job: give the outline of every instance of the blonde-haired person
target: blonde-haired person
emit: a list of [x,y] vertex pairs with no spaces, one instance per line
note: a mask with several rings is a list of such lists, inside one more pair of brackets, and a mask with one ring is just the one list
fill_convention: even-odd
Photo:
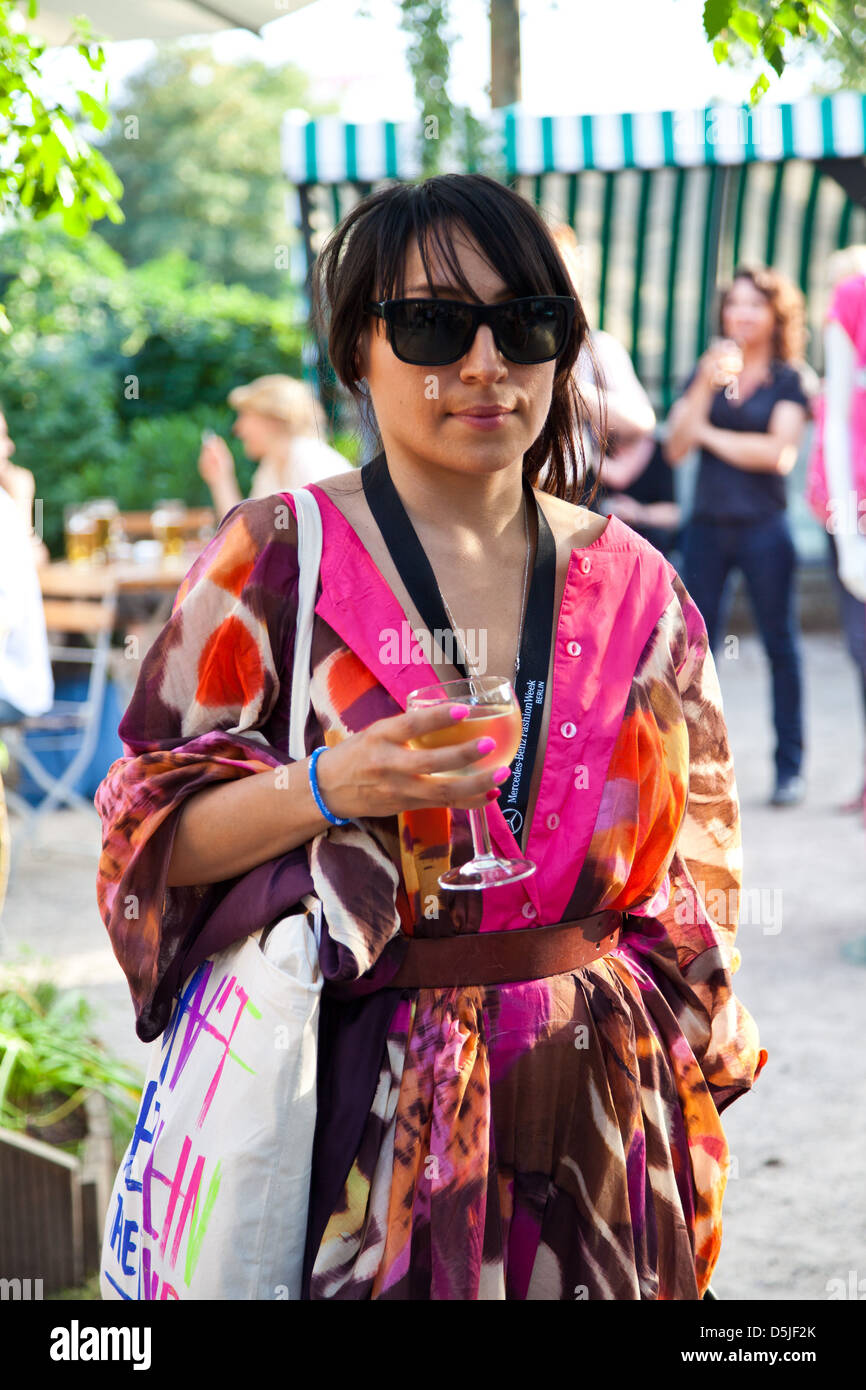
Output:
[[[858,672],[864,712],[866,718],[866,245],[854,245],[839,250],[827,262],[829,301],[824,323],[824,394],[815,401],[815,427],[806,488],[808,504],[827,533],[830,564],[848,650]],[[861,790],[838,809],[852,813],[866,806],[866,770]]]
[[[261,377],[232,390],[227,398],[229,404],[237,413],[232,432],[240,439],[249,458],[259,464],[252,478],[250,498],[258,498],[308,485],[352,468],[345,457],[325,442],[325,414],[309,385],[285,375],[274,374]],[[242,500],[232,453],[219,435],[209,434],[204,437],[198,463],[200,473],[210,488],[215,509],[220,517]]]

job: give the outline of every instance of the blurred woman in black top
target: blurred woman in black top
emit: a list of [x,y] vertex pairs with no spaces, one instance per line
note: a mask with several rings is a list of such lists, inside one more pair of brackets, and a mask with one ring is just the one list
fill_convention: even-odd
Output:
[[671,464],[678,464],[693,447],[701,452],[691,517],[683,539],[683,579],[706,621],[711,645],[716,648],[724,630],[730,577],[737,568],[743,573],[756,621],[772,669],[773,713],[776,733],[774,806],[794,804],[804,795],[801,667],[795,611],[795,550],[786,516],[786,477],[796,462],[807,419],[809,403],[798,362],[802,359],[805,341],[805,300],[795,286],[776,270],[739,268],[722,296],[719,315],[722,338],[714,341],[700,359],[670,415],[666,451]]

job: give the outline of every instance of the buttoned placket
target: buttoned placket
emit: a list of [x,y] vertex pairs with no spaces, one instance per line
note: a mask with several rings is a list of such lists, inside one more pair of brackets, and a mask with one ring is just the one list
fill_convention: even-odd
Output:
[[[549,731],[556,729],[557,701],[557,690],[561,685],[565,673],[561,659],[563,651],[570,660],[581,656],[582,644],[575,636],[562,635],[559,630],[562,625],[565,600],[573,575],[587,576],[591,571],[591,562],[588,556],[578,556],[573,552],[566,577],[558,619],[558,629],[554,636],[554,658],[551,676],[551,699]],[[540,887],[537,874],[521,882],[518,886],[522,888],[526,899],[521,908],[521,915],[530,922],[538,917],[540,908]],[[533,838],[538,839],[538,810],[543,797],[545,770],[543,769],[534,811],[534,818],[527,837],[525,856],[531,859],[530,844]],[[556,811],[549,811],[544,815],[543,822],[544,829],[551,833],[559,829],[562,816]],[[559,735],[566,740],[574,738],[578,731],[573,721],[566,720],[559,723]],[[544,750],[539,749],[539,755],[544,756]]]

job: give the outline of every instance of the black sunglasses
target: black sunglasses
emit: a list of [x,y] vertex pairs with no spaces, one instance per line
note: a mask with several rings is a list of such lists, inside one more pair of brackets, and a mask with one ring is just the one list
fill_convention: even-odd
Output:
[[571,296],[541,296],[518,298],[490,305],[445,299],[398,299],[366,304],[366,311],[384,319],[390,346],[399,359],[412,365],[441,366],[457,361],[469,350],[481,322],[489,325],[499,352],[510,361],[522,364],[539,364],[556,358],[564,349],[573,324],[576,303]]

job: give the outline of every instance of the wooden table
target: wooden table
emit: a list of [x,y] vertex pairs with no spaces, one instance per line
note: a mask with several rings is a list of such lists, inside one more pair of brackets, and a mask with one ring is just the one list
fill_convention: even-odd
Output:
[[39,575],[43,596],[54,598],[80,598],[95,597],[111,593],[147,593],[174,594],[196,556],[185,555],[175,558],[169,557],[155,563],[137,563],[130,561],[111,562],[105,565],[73,565],[66,561],[53,562],[40,568]]
[[109,658],[109,674],[119,689],[122,703],[128,703],[141,661],[169,617],[175,593],[196,557],[187,550],[183,555],[148,563],[127,560],[100,565],[80,565],[61,560],[39,568],[46,624],[50,630],[79,632],[92,631],[94,622],[99,621],[99,630],[106,629],[116,634]]

